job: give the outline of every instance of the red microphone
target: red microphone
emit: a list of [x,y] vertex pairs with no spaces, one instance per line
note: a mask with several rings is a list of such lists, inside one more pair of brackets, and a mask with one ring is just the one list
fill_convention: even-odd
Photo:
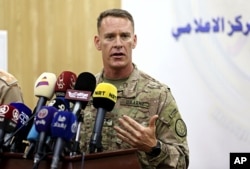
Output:
[[0,147],[2,147],[4,142],[4,137],[5,133],[10,133],[15,131],[18,121],[19,117],[19,111],[13,106],[4,104],[0,106]]
[[58,97],[65,97],[65,96],[67,89],[74,89],[75,84],[77,77],[78,76],[74,73],[70,71],[63,71],[58,77],[56,83],[54,91],[57,98]]

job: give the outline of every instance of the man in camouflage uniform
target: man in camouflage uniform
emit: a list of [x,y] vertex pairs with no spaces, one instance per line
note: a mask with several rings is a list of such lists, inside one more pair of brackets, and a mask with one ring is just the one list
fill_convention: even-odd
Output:
[[23,102],[23,98],[20,87],[19,88],[17,79],[14,76],[7,72],[3,70],[0,70],[0,104],[8,104],[12,102]]
[[[180,114],[175,101],[168,87],[138,69],[136,65],[132,63],[132,51],[135,47],[138,39],[134,33],[134,22],[132,17],[127,11],[119,9],[111,9],[100,14],[97,22],[98,34],[94,39],[96,48],[102,52],[103,62],[104,67],[102,72],[96,75],[97,83],[105,82],[110,83],[116,86],[118,92],[117,101],[114,108],[111,112],[107,112],[105,118],[102,130],[102,145],[103,151],[114,151],[120,149],[137,148],[139,160],[143,169],[184,169],[188,168],[189,160],[189,150],[187,142],[187,128]],[[85,109],[83,115],[84,120],[81,132],[81,150],[87,153],[89,152],[89,143],[95,121],[96,111],[91,102]]]

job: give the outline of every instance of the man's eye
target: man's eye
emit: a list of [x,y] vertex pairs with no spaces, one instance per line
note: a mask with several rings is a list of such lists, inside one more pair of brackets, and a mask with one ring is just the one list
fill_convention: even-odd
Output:
[[114,36],[106,36],[106,39],[110,40],[113,39]]
[[130,36],[128,34],[125,34],[121,35],[122,39],[128,39]]

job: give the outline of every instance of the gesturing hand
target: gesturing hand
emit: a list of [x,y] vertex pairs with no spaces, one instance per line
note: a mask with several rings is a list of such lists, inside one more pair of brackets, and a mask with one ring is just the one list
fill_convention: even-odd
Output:
[[149,152],[153,146],[154,147],[157,143],[157,140],[155,134],[156,127],[155,124],[156,120],[158,117],[158,115],[155,115],[150,118],[148,127],[146,127],[140,124],[128,116],[124,115],[122,115],[124,116],[118,119],[120,126],[114,126],[114,130],[115,129],[117,133],[117,137],[129,144],[133,147],[145,152]]

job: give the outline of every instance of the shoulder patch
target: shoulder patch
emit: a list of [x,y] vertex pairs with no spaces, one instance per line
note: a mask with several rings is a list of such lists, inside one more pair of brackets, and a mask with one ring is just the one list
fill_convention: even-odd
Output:
[[181,137],[185,137],[187,134],[187,129],[186,125],[182,119],[177,119],[175,126],[175,128],[177,135]]

